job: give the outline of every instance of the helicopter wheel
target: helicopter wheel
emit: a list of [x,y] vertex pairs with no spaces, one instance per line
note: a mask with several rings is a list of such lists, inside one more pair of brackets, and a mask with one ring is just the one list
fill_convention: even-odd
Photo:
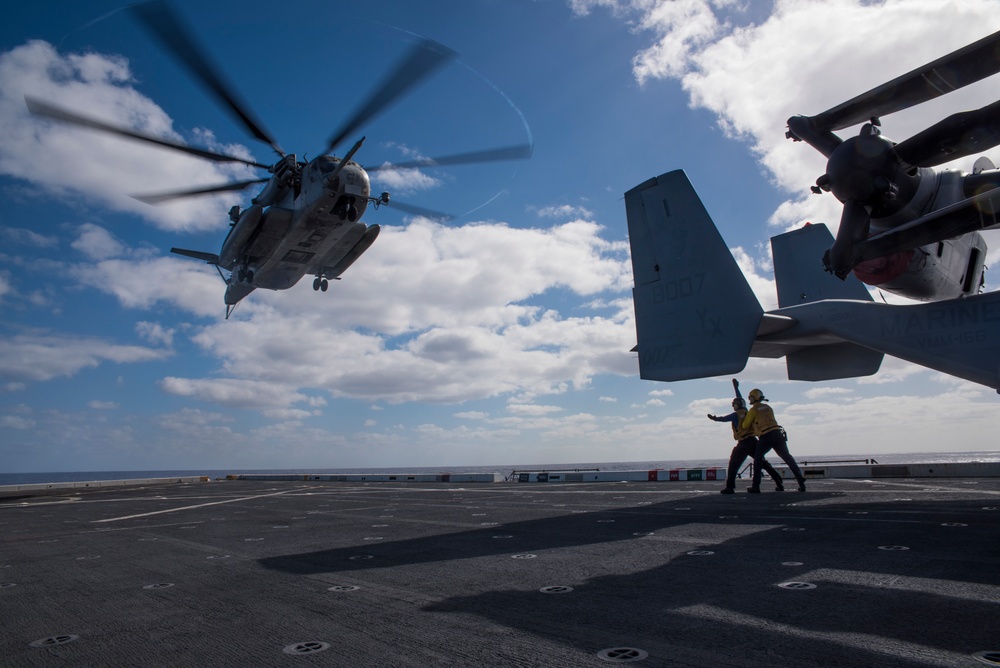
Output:
[[314,279],[313,286],[314,291],[319,291],[321,287],[321,279],[317,277],[318,278]]
[[252,283],[254,279],[254,272],[251,270],[247,270],[245,275],[245,279],[247,283]]
[[322,279],[319,284],[319,288],[322,292],[326,292],[328,289],[328,282],[326,279]]
[[247,273],[245,268],[240,268],[237,273],[237,277],[239,282],[244,282],[246,278],[246,273]]

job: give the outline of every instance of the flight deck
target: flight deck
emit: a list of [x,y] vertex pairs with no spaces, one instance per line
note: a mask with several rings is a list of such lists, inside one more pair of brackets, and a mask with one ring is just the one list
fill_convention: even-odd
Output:
[[719,481],[544,483],[220,481],[0,493],[0,662],[5,666],[519,666],[602,666],[619,663],[654,666],[1000,666],[1000,478],[810,480],[807,492],[747,494],[721,495]]

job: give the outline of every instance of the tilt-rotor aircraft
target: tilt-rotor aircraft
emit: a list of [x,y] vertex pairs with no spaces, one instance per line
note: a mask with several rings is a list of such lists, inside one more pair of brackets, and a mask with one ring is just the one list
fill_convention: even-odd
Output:
[[[807,142],[828,157],[827,170],[812,191],[831,191],[845,206],[836,240],[824,224],[811,225],[771,238],[779,308],[765,313],[686,175],[680,169],[649,180],[624,194],[632,255],[640,377],[645,379],[671,381],[735,374],[744,369],[749,357],[785,358],[789,380],[820,381],[873,375],[887,354],[1000,390],[1000,292],[981,294],[987,245],[978,231],[1000,227],[1000,173],[986,157],[978,159],[971,174],[932,167],[1000,145],[1000,102],[951,116],[898,144],[880,135],[878,116],[904,109],[1000,72],[1000,31],[818,115],[792,117],[788,122],[788,138]],[[895,305],[874,302],[865,283],[925,304]],[[865,122],[858,136],[842,140],[832,131]]]
[[361,127],[457,55],[453,51],[429,39],[417,43],[330,138],[323,153],[309,162],[297,162],[295,154],[286,154],[228,85],[172,9],[161,0],[132,5],[131,10],[139,20],[255,138],[269,145],[279,159],[272,165],[184,145],[74,113],[37,99],[26,97],[27,108],[36,115],[169,148],[214,161],[240,163],[268,171],[269,177],[166,193],[135,196],[138,200],[153,204],[178,198],[241,190],[260,183],[266,184],[247,208],[233,207],[230,212],[231,227],[218,254],[172,247],[171,252],[201,260],[216,267],[226,284],[226,319],[230,316],[235,305],[257,288],[280,290],[291,288],[305,275],[314,275],[313,289],[326,292],[329,279],[337,279],[375,242],[380,226],[364,224],[361,219],[370,203],[376,209],[385,204],[405,212],[441,219],[447,215],[391,200],[388,191],[372,198],[369,173],[381,169],[402,169],[530,158],[532,147],[526,144],[391,164],[363,167],[352,160],[363,144],[363,136],[340,158],[332,152]]

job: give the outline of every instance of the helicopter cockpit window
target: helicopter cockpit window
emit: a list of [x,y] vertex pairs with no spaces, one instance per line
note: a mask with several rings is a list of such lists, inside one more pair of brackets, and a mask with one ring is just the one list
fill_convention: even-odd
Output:
[[318,164],[321,173],[326,174],[334,171],[339,164],[339,161],[330,160],[328,161],[323,161]]

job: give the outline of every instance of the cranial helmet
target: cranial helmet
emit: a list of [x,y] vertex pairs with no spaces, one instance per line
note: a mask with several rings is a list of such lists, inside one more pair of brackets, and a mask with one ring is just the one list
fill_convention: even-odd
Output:
[[761,401],[766,400],[761,390],[754,388],[756,389],[751,390],[748,396],[749,400],[752,404],[758,403]]
[[734,410],[744,409],[746,406],[744,400],[741,398],[734,398],[732,404]]

